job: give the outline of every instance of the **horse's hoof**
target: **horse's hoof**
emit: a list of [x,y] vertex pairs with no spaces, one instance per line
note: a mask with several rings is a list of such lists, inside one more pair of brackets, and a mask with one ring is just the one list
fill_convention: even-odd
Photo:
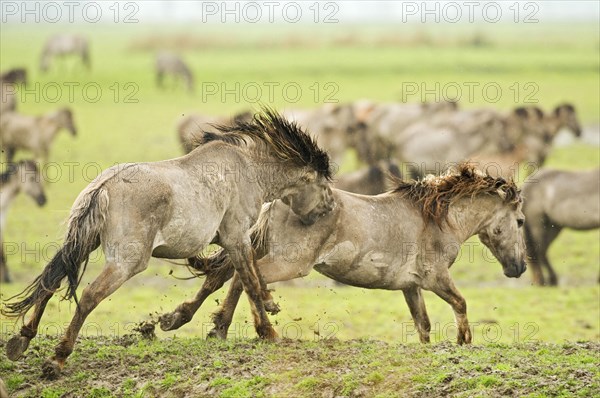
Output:
[[207,335],[207,340],[217,338],[222,340],[226,340],[227,334],[222,331],[221,331],[216,328],[214,328],[210,330]]
[[43,378],[50,380],[54,380],[60,377],[62,371],[62,367],[56,360],[52,359],[47,359],[42,366],[42,374]]
[[264,305],[265,309],[269,314],[274,315],[275,315],[281,311],[281,309],[278,304],[273,301],[274,300],[271,300],[264,302]]
[[6,351],[8,359],[12,361],[15,361],[19,359],[28,347],[30,340],[29,338],[20,335],[16,335],[9,340],[6,345]]
[[186,323],[187,323],[184,319],[182,312],[173,312],[171,313],[164,314],[159,317],[160,326],[161,330],[165,331],[169,331],[174,330],[179,328]]

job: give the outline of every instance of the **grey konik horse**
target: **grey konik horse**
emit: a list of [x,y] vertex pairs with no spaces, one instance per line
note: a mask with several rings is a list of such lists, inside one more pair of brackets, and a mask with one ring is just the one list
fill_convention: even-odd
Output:
[[11,112],[16,110],[17,106],[17,86],[21,84],[26,85],[27,83],[27,72],[25,68],[14,68],[0,73],[0,115],[6,112]]
[[72,208],[64,244],[39,277],[17,297],[9,299],[2,311],[7,316],[23,316],[33,308],[33,316],[6,345],[9,359],[19,358],[35,335],[46,304],[66,277],[68,281],[66,297],[77,299],[76,292],[91,252],[101,245],[106,257],[106,264],[98,277],[84,289],[71,322],[53,357],[44,364],[44,373],[50,377],[57,376],[71,353],[79,331],[85,319],[97,305],[133,276],[145,270],[151,257],[178,259],[194,257],[211,243],[216,243],[227,251],[249,297],[258,335],[263,338],[274,339],[278,336],[268,320],[263,301],[263,293],[269,301],[268,291],[263,289],[253,263],[250,229],[257,219],[263,203],[279,198],[290,206],[305,224],[313,223],[332,208],[329,161],[327,154],[319,148],[311,137],[273,111],[267,109],[250,123],[239,123],[222,129],[221,134],[206,133],[200,146],[186,156],[160,162],[127,164],[107,169],[80,193]]
[[[257,251],[257,267],[267,283],[288,280],[308,275],[312,269],[345,284],[372,289],[402,290],[422,341],[429,342],[430,324],[420,289],[433,291],[454,309],[458,332],[457,343],[471,343],[471,334],[468,326],[466,302],[454,285],[448,270],[459,253],[461,244],[475,234],[501,263],[506,277],[519,277],[526,269],[522,226],[524,222],[521,197],[515,184],[500,178],[492,178],[464,164],[448,174],[415,182],[400,182],[394,190],[377,196],[361,196],[334,189],[335,209],[310,226],[305,225],[279,201],[265,205],[253,232],[253,244]],[[202,302],[235,273],[227,255],[221,251],[209,257],[190,261],[191,266],[208,276],[205,283],[194,299],[181,304],[173,312],[161,316],[161,329],[173,330],[190,321]],[[209,335],[225,338],[241,290],[237,276],[232,283],[228,296],[220,310],[214,315],[215,327]],[[291,247],[297,255],[291,256],[284,248]]]
[[46,42],[43,48],[40,60],[40,68],[42,72],[47,72],[53,59],[59,57],[65,57],[69,55],[73,55],[79,57],[87,69],[90,69],[91,65],[90,63],[89,46],[88,40],[83,36],[71,34],[58,34],[50,37]]
[[159,88],[164,88],[164,80],[165,76],[171,76],[174,81],[181,79],[184,83],[188,91],[192,92],[194,88],[194,79],[191,70],[188,66],[179,56],[172,53],[163,51],[157,54],[155,62],[156,76],[156,81]]
[[8,162],[12,162],[17,150],[27,150],[32,152],[37,160],[44,163],[48,161],[50,147],[57,134],[63,129],[68,130],[74,137],[77,133],[77,129],[74,122],[72,111],[68,108],[61,108],[61,109],[39,116],[26,115],[15,112],[9,112],[0,116],[0,139]]
[[337,178],[333,185],[337,189],[364,195],[376,195],[388,191],[392,184],[391,177],[400,178],[401,174],[399,167],[395,163],[381,161],[377,164],[360,169],[350,173],[344,174]]
[[[525,233],[529,262],[534,283],[541,286],[546,283],[557,286],[558,280],[556,273],[552,267],[547,255],[548,248],[564,228],[576,230],[588,230],[600,228],[600,169],[584,171],[564,171],[548,169],[544,169],[528,178],[523,187],[523,195],[526,199],[523,210],[526,216]],[[545,268],[547,279],[543,276]]]
[[23,192],[35,200],[38,206],[43,206],[46,202],[46,198],[39,169],[34,161],[28,160],[23,160],[17,163],[10,163],[6,171],[0,175],[0,282],[5,283],[11,282],[9,274],[4,251],[3,236],[5,229],[8,211],[11,204],[16,196],[21,192]]
[[245,111],[236,114],[231,118],[210,116],[198,114],[193,114],[185,116],[178,121],[176,128],[178,139],[185,154],[190,152],[197,146],[197,142],[202,139],[203,132],[211,132],[218,133],[218,128],[214,126],[225,125],[229,125],[240,122],[247,122],[251,121],[253,117],[253,113],[249,111]]

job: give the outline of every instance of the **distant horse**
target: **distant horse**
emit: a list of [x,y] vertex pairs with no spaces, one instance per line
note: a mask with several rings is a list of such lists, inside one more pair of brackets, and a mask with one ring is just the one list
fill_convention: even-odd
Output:
[[[55,353],[43,366],[44,374],[49,377],[58,376],[72,350],[78,334],[86,318],[96,306],[129,279],[147,268],[149,257],[177,259],[194,257],[211,243],[218,244],[227,251],[249,297],[258,335],[262,338],[273,339],[278,336],[268,320],[262,296],[271,301],[270,295],[262,286],[254,266],[249,230],[258,218],[262,203],[281,198],[305,224],[313,223],[332,208],[329,159],[309,135],[268,108],[251,122],[221,128],[221,134],[205,133],[200,146],[186,156],[158,162],[125,164],[107,169],[80,193],[72,208],[64,244],[37,279],[19,295],[9,299],[1,313],[10,316],[23,316],[34,307],[33,316],[7,344],[7,356],[14,360],[22,354],[35,334],[46,305],[65,277],[68,281],[66,297],[75,299],[78,304],[75,314],[61,342],[56,346]],[[77,301],[76,290],[85,270],[90,253],[101,245],[105,254],[106,265],[97,278],[83,290],[81,298]]]
[[[401,181],[394,190],[377,196],[357,195],[334,189],[335,209],[310,226],[305,225],[279,201],[265,205],[253,232],[253,244],[257,252],[257,265],[266,283],[288,280],[308,275],[313,268],[326,276],[348,285],[371,289],[402,290],[422,341],[429,342],[430,323],[420,289],[431,290],[449,304],[454,311],[458,330],[457,340],[459,344],[471,342],[465,300],[453,284],[449,270],[459,253],[461,244],[475,234],[501,263],[506,277],[519,277],[525,270],[525,250],[522,230],[523,220],[521,196],[514,183],[491,177],[473,169],[470,165],[463,164],[445,175],[409,182]],[[209,257],[191,260],[190,265],[208,277],[194,299],[181,304],[172,312],[159,317],[162,330],[173,330],[190,321],[202,302],[235,273],[227,255],[221,251]],[[225,339],[241,289],[236,277],[221,308],[214,316],[215,327],[209,335]],[[294,248],[294,257],[284,248]]]
[[[557,285],[558,278],[547,256],[548,248],[564,227],[575,230],[588,230],[600,228],[600,169],[585,171],[563,171],[547,169],[543,169],[525,182],[523,189],[523,195],[526,199],[523,210],[526,216],[525,233],[529,262],[532,273],[533,283],[543,286],[546,282],[551,285]],[[546,280],[543,271],[544,267],[548,275]]]
[[3,233],[5,228],[8,210],[14,198],[22,191],[35,200],[38,206],[43,206],[46,202],[46,197],[43,188],[40,172],[35,162],[28,160],[24,160],[17,163],[10,163],[6,172],[0,174],[0,282],[7,283],[11,282],[5,256],[3,249]]
[[155,63],[157,84],[159,88],[164,88],[164,77],[167,75],[171,75],[175,81],[178,79],[182,79],[185,84],[188,91],[192,92],[194,88],[194,81],[192,71],[185,62],[178,56],[169,52],[161,52],[157,54]]
[[505,119],[505,128],[512,146],[509,150],[493,153],[486,153],[475,155],[471,159],[494,175],[516,179],[521,164],[526,164],[525,172],[529,173],[542,166],[552,149],[554,139],[560,130],[566,129],[577,137],[581,136],[582,130],[574,106],[570,104],[560,104],[551,113],[545,114],[540,108],[533,106],[515,108]]
[[23,68],[14,68],[1,73],[0,76],[0,114],[7,112],[16,111],[17,101],[16,86],[20,84],[27,85],[27,71]]
[[39,117],[12,112],[4,114],[0,118],[0,137],[8,162],[12,161],[17,150],[27,150],[32,152],[38,161],[45,163],[48,161],[50,147],[58,132],[64,129],[68,130],[74,137],[77,133],[77,129],[74,123],[72,111],[68,108],[63,108],[46,114]]
[[16,84],[22,84],[27,85],[27,72],[25,68],[13,68],[1,73],[0,76],[0,81],[5,83]]
[[89,52],[89,44],[87,39],[79,35],[63,34],[50,37],[46,42],[43,48],[40,63],[40,68],[42,72],[47,72],[53,59],[57,57],[64,57],[70,55],[74,55],[80,58],[82,62],[89,70],[91,66]]
[[232,118],[208,116],[197,114],[187,115],[178,121],[176,129],[178,138],[184,153],[186,154],[190,152],[196,147],[198,142],[202,140],[202,136],[205,131],[216,133],[219,131],[214,125],[229,125],[240,122],[250,122],[253,117],[253,113],[249,111],[245,111],[234,115]]
[[389,175],[400,179],[401,175],[400,170],[396,164],[387,162],[381,162],[377,164],[350,173],[344,174],[337,178],[334,184],[334,188],[349,192],[366,195],[376,195],[387,191],[391,182]]

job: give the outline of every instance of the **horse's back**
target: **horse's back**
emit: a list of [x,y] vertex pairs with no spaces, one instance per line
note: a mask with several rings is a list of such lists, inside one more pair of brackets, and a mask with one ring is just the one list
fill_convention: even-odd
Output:
[[600,227],[600,169],[584,171],[566,171],[546,169],[535,175],[524,184],[523,195],[525,197],[524,208],[525,215],[531,219],[545,217],[554,225],[579,230],[593,229]]

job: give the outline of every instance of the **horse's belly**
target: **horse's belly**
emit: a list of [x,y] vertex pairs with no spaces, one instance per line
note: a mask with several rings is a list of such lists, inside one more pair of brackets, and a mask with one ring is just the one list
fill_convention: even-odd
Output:
[[159,258],[167,258],[176,259],[193,257],[198,254],[211,243],[215,236],[218,225],[210,225],[198,223],[191,227],[186,228],[182,227],[178,228],[171,224],[157,233],[154,240],[152,255]]
[[366,253],[359,253],[357,248],[351,242],[345,242],[348,244],[339,244],[327,255],[320,258],[314,268],[319,272],[335,280],[349,285],[367,288],[396,290],[408,287],[415,282],[409,274],[404,272],[402,265],[397,263],[388,253],[381,251],[373,250]]

